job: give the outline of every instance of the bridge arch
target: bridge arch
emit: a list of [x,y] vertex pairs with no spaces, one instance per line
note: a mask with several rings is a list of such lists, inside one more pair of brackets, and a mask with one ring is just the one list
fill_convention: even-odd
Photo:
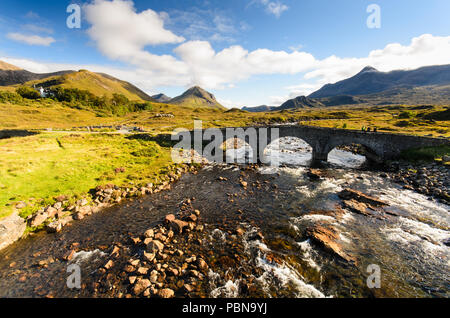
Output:
[[350,168],[359,168],[379,157],[373,152],[373,150],[363,145],[353,143],[348,145],[344,144],[338,146],[334,148],[328,153],[327,162],[333,165],[341,167]]
[[272,160],[265,160],[267,161],[271,161],[278,164],[301,165],[308,165],[311,163],[313,154],[313,148],[308,142],[303,139],[298,137],[288,136],[284,136],[271,141],[264,149],[264,157]]
[[349,139],[343,138],[343,140],[339,140],[334,138],[329,140],[326,147],[327,159],[328,162],[330,158],[330,153],[332,157],[336,152],[335,150],[340,148],[345,147],[349,148],[349,152],[352,152],[356,155],[364,156],[367,162],[374,162],[379,163],[383,161],[382,157],[383,157],[382,153],[379,148],[376,144],[372,144],[364,140],[360,140],[359,138],[353,138]]
[[224,158],[224,162],[229,163],[233,162],[243,164],[252,162],[256,150],[252,148],[254,148],[249,142],[249,136],[234,136],[223,141],[220,148],[222,149]]

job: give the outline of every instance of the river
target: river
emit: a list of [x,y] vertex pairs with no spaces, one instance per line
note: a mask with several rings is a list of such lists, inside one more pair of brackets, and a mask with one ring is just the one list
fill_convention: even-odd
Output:
[[[130,237],[140,235],[167,215],[180,209],[180,204],[190,197],[195,208],[201,211],[201,221],[206,225],[199,244],[190,248],[202,256],[210,266],[208,274],[196,296],[201,297],[450,297],[449,279],[450,251],[443,241],[450,237],[449,206],[403,188],[376,172],[356,169],[365,162],[363,157],[336,149],[330,154],[329,161],[336,165],[321,169],[324,177],[313,182],[308,176],[308,168],[304,166],[312,157],[307,145],[298,140],[286,138],[283,142],[281,151],[269,149],[268,155],[277,157],[285,165],[281,167],[262,167],[251,169],[236,165],[208,165],[196,174],[186,174],[168,191],[149,195],[139,200],[129,201],[74,223],[57,234],[38,233],[15,243],[0,252],[0,297],[113,297],[126,292],[127,285],[93,287],[98,279],[98,269],[104,265],[109,248],[114,245],[127,245]],[[346,188],[351,188],[380,199],[390,204],[385,210],[391,213],[382,218],[374,218],[348,211],[340,217],[332,214],[311,213],[318,211],[335,211],[341,202],[338,193]],[[340,259],[311,240],[306,234],[307,228],[323,222],[339,230],[339,246],[357,261],[353,264]],[[81,290],[66,288],[67,268],[72,262],[81,265],[83,286]],[[369,288],[367,281],[369,264],[380,266],[380,288]],[[63,260],[63,256],[74,245],[79,250],[70,263]],[[131,250],[119,260],[124,263],[135,252]],[[245,229],[243,235],[236,235],[237,228]],[[240,186],[243,179],[248,183],[247,189]],[[245,155],[241,149],[236,152],[238,156]],[[38,265],[44,259],[45,266]]]

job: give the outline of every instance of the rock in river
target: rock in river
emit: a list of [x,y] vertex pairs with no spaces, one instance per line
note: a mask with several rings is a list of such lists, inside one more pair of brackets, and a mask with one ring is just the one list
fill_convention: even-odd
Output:
[[339,233],[334,227],[330,225],[326,226],[322,224],[317,224],[307,229],[306,234],[310,238],[320,245],[321,245],[327,250],[338,256],[346,261],[350,263],[356,264],[356,259],[352,256],[343,251],[342,246],[338,243],[339,237]]

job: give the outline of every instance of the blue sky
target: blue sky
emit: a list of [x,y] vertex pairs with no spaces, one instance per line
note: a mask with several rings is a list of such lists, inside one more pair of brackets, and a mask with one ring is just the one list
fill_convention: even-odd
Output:
[[[352,75],[368,64],[384,71],[415,68],[425,65],[450,64],[450,0],[416,0],[327,0],[197,0],[133,1],[115,0],[77,1],[43,0],[38,2],[29,0],[18,1],[2,0],[0,4],[0,59],[36,72],[84,68],[96,71],[104,71],[134,83],[149,93],[163,92],[170,96],[178,95],[191,85],[200,85],[213,93],[227,106],[253,106],[264,104],[277,105],[288,98],[310,93],[324,84],[337,81]],[[82,29],[68,29],[66,8],[71,2],[82,6]],[[370,14],[365,11],[370,4],[377,4],[381,10],[381,28],[369,29],[366,22]]]

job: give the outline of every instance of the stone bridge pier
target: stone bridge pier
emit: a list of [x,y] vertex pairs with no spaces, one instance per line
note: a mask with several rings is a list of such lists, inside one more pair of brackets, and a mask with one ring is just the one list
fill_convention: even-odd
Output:
[[312,164],[315,165],[328,160],[328,155],[330,151],[339,146],[358,144],[364,146],[366,156],[369,160],[380,162],[398,157],[402,151],[410,149],[446,145],[450,145],[450,140],[447,138],[435,138],[376,132],[366,132],[354,130],[350,130],[309,126],[290,125],[288,126],[276,126],[236,128],[229,128],[215,129],[214,133],[209,130],[198,130],[187,132],[182,132],[177,135],[172,136],[172,140],[179,140],[189,137],[192,149],[205,149],[211,140],[215,140],[216,144],[221,144],[227,140],[235,137],[243,140],[251,146],[253,151],[253,158],[249,161],[255,163],[264,162],[263,158],[265,149],[268,145],[277,140],[284,137],[295,137],[303,140],[311,146],[313,150],[312,157]]

